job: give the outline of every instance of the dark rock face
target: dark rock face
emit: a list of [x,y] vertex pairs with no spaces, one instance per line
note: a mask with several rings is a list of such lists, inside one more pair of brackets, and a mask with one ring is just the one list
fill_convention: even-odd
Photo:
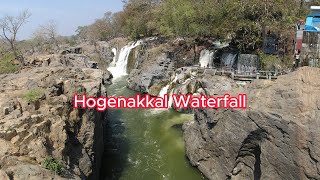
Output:
[[90,58],[88,56],[76,54],[66,54],[68,55],[63,55],[60,60],[60,63],[66,66],[76,67],[87,68],[91,68],[92,66],[92,64],[89,64],[90,60]]
[[82,50],[83,51],[81,47],[70,47],[62,51],[61,52],[60,54],[64,55],[67,54],[82,54]]
[[319,87],[320,83],[317,78],[320,73],[320,69],[306,68],[302,68],[296,72],[280,77],[276,82],[264,81],[255,82],[244,90],[235,91],[232,93],[248,93],[248,104],[249,108],[245,110],[208,109],[204,110],[195,110],[195,117],[193,121],[184,124],[183,128],[187,151],[186,152],[190,162],[200,170],[204,175],[210,179],[316,179],[320,179],[320,135],[319,131],[320,127],[320,100],[318,95],[320,91]]
[[103,78],[103,84],[110,84],[108,85],[112,84],[113,74],[112,76],[111,72],[107,71],[105,73],[104,71]]
[[173,71],[174,63],[169,59],[165,53],[164,53],[157,57],[157,59],[155,63],[151,63],[145,64],[149,67],[148,68],[136,69],[132,70],[128,78],[128,87],[136,91],[145,93],[149,93],[149,88],[154,84],[162,82],[163,80],[170,79],[170,72],[172,73]]

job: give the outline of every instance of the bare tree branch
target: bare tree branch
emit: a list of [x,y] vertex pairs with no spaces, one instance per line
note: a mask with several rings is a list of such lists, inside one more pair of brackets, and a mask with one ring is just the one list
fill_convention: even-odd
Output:
[[22,12],[17,16],[16,17],[7,15],[0,20],[0,27],[2,30],[2,35],[0,35],[3,38],[9,43],[16,59],[20,59],[21,63],[22,66],[23,64],[23,59],[18,57],[18,53],[16,47],[17,35],[20,29],[27,21],[27,20],[31,15],[28,10],[26,10]]
[[55,21],[51,20],[47,23],[48,24],[42,25],[33,33],[33,39],[39,44],[42,49],[44,45],[45,46],[49,46],[49,47],[52,51],[54,48],[50,45],[55,45],[53,46],[58,47],[58,35],[57,24]]

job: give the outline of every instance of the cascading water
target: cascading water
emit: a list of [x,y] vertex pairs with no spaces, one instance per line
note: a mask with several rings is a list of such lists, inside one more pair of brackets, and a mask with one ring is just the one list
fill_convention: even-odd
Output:
[[169,98],[168,103],[169,108],[171,108],[173,103],[173,99],[172,96],[174,91],[173,88],[169,94]]
[[173,88],[170,92],[169,95],[168,92],[170,86],[178,80],[178,76],[176,75],[174,80],[172,81],[161,89],[158,96],[163,98],[165,94],[167,94],[168,94],[168,103],[169,108],[173,107],[172,106],[173,101],[172,96],[172,95],[174,91]]
[[237,66],[238,72],[239,73],[253,73],[257,72],[258,68],[258,57],[257,55],[247,54],[243,54],[239,55]]
[[160,92],[158,96],[164,98],[164,97],[167,93],[168,97],[168,105],[170,109],[172,107],[173,99],[172,100],[173,89],[171,90],[169,94],[168,95],[168,90],[170,86],[172,83],[170,83],[164,87],[160,90]]
[[233,67],[236,60],[237,54],[235,53],[224,53],[221,58],[222,65],[225,66],[229,67]]
[[167,85],[160,90],[159,97],[165,98],[164,97],[168,92],[168,91],[170,84]]
[[213,61],[214,53],[216,52],[212,52],[209,50],[203,50],[202,52],[201,50],[200,56],[199,63],[200,61],[200,66],[203,67],[207,68],[209,67],[213,67]]
[[122,48],[119,54],[119,57],[114,67],[109,67],[108,69],[112,74],[114,78],[116,78],[120,77],[124,75],[127,75],[127,66],[128,60],[131,50],[138,46],[142,44],[142,41],[138,41],[135,43],[133,43],[126,46]]

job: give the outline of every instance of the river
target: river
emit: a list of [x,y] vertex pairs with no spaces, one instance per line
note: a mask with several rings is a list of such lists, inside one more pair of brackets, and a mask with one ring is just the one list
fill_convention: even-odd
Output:
[[[185,156],[184,143],[182,136],[181,123],[193,119],[192,115],[181,114],[171,110],[126,109],[115,109],[113,110],[108,110],[108,127],[107,131],[109,140],[107,144],[102,170],[103,174],[101,179],[141,180],[199,180],[204,178],[197,169],[191,166]],[[137,93],[126,88],[126,75],[114,80],[113,84],[107,87],[108,92],[108,96],[131,96]]]

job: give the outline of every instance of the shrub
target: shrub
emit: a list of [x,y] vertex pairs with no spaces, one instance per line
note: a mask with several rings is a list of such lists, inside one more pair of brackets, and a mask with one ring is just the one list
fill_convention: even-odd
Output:
[[18,66],[14,64],[13,63],[14,59],[14,55],[12,53],[8,53],[4,55],[0,58],[0,74],[4,74],[13,73],[17,71],[18,70]]
[[275,64],[278,60],[277,56],[273,55],[269,55],[261,53],[260,55],[259,53],[259,56],[261,64],[261,68],[264,70],[270,70],[274,64],[274,62]]
[[23,99],[30,103],[33,102],[34,102],[39,99],[44,95],[45,90],[41,88],[37,88],[30,90],[25,94],[23,95]]
[[64,171],[64,166],[61,162],[57,160],[52,157],[49,157],[45,158],[45,159],[43,163],[44,168],[45,168],[54,172],[59,175],[62,175]]

